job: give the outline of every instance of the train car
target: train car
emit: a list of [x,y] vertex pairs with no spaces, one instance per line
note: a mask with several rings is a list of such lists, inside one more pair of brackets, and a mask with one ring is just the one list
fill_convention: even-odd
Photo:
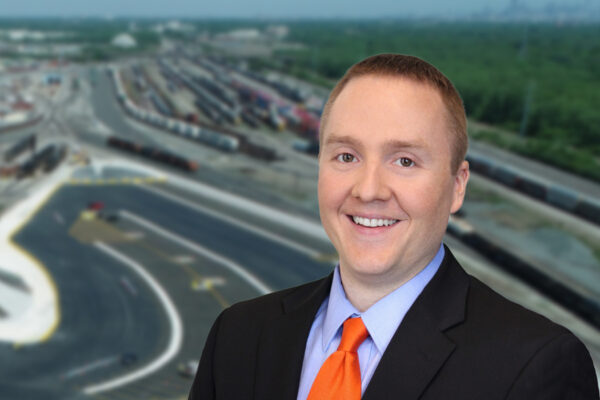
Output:
[[188,124],[182,123],[181,126],[181,131],[180,135],[186,138],[192,138],[193,136],[194,126]]
[[212,107],[207,103],[198,97],[195,102],[196,107],[207,117],[214,123],[217,125],[223,125],[223,119],[220,113],[219,113]]
[[229,107],[234,108],[238,106],[239,104],[237,97],[231,93],[228,89],[220,85],[217,81],[211,80],[205,77],[197,77],[196,82],[198,83],[210,92]]
[[297,140],[293,142],[292,147],[294,150],[312,155],[318,155],[319,151],[319,144],[318,140],[305,141],[303,140]]
[[211,108],[220,114],[221,118],[226,120],[231,123],[238,124],[241,120],[239,114],[239,108],[231,108],[208,90],[203,87],[204,86],[198,82],[202,82],[203,78],[195,77],[193,83],[190,87],[196,95],[199,101],[204,102],[204,107]]
[[280,112],[287,122],[287,126],[299,134],[310,139],[318,138],[319,125],[320,123],[318,117],[297,106],[289,106],[285,107],[279,107]]
[[150,113],[149,111],[139,108],[138,109],[138,118],[142,120],[147,122],[149,121]]
[[188,122],[194,124],[198,122],[198,117],[196,113],[187,113],[184,118],[186,122]]
[[58,145],[53,147],[51,154],[47,157],[44,163],[43,170],[46,172],[50,172],[56,168],[66,157],[67,153],[67,145]]
[[239,140],[231,136],[219,133],[209,129],[203,128],[199,128],[198,133],[198,140],[202,142],[227,151],[232,152],[237,151],[239,147]]
[[15,158],[27,150],[34,151],[36,144],[36,134],[32,134],[20,140],[6,151],[4,154],[4,162],[12,162]]
[[278,131],[282,131],[285,129],[286,125],[285,119],[280,116],[277,109],[273,104],[269,109],[268,114],[267,120],[270,126],[274,129]]
[[43,148],[39,151],[34,154],[20,166],[17,174],[17,178],[22,178],[33,175],[39,170],[46,167],[48,159],[52,158],[53,155],[57,148],[57,146],[53,144],[48,144]]
[[600,202],[587,198],[585,199],[580,199],[574,210],[575,214],[585,219],[597,224],[600,224]]
[[260,127],[260,121],[253,115],[251,113],[248,109],[244,109],[243,111],[242,109],[241,115],[242,121],[249,125],[250,127],[255,128],[255,129]]
[[174,131],[177,123],[177,121],[173,119],[169,118],[166,121],[166,129],[170,131]]
[[157,127],[161,128],[165,128],[167,127],[169,118],[167,118],[162,116],[158,116],[157,120],[155,124]]
[[107,139],[107,144],[108,146],[117,148],[134,153],[141,153],[141,146],[134,143],[125,139],[120,138],[112,136]]
[[501,167],[496,167],[491,170],[491,177],[501,183],[507,186],[511,187],[515,187],[519,178],[518,174],[513,170],[503,166],[499,166]]
[[200,128],[196,126],[190,125],[188,125],[187,129],[186,136],[191,139],[198,139],[199,135]]
[[148,85],[145,74],[142,70],[140,66],[134,64],[131,68],[132,74],[133,72],[134,81],[134,85],[138,91],[143,93],[144,92],[148,89]]
[[116,66],[111,66],[108,70],[110,75],[111,75],[115,88],[117,96],[117,98],[120,102],[124,102],[127,98],[121,79],[120,73]]
[[507,167],[495,165],[492,161],[476,156],[469,154],[466,158],[470,164],[470,168],[474,171],[497,181],[509,187],[522,193],[551,205],[579,216],[596,224],[600,224],[600,205],[596,202],[583,198],[577,193],[569,189],[556,185],[551,184],[545,180],[534,177],[524,172],[519,172]]
[[183,124],[185,123],[178,121],[180,122],[176,122],[174,129],[174,132],[178,134],[178,135],[185,136],[186,130],[186,124]]
[[146,158],[178,168],[192,173],[198,169],[198,164],[195,162],[186,158],[170,152],[150,146],[145,146],[123,139],[115,137],[110,137],[106,140],[108,145],[119,149],[125,151],[138,154]]
[[491,172],[494,168],[493,163],[486,159],[469,155],[467,155],[466,159],[469,163],[472,170],[485,176],[491,177]]
[[169,117],[173,117],[174,113],[171,107],[154,91],[154,90],[150,89],[146,92],[148,93],[148,97],[155,108],[159,113],[165,116]]
[[123,105],[126,110],[127,111],[133,114],[134,114],[137,112],[137,108],[133,102],[127,98],[122,101],[122,103]]
[[251,104],[259,108],[267,111],[274,102],[271,96],[259,90],[250,87],[244,84],[237,80],[233,80],[231,84],[232,88],[236,90],[242,103]]
[[557,185],[553,185],[547,188],[546,201],[551,204],[559,208],[572,212],[574,211],[579,201],[579,195],[576,193],[568,189]]
[[516,189],[528,195],[537,199],[545,201],[547,196],[547,189],[545,184],[530,177],[523,175],[521,175],[518,180],[514,186]]

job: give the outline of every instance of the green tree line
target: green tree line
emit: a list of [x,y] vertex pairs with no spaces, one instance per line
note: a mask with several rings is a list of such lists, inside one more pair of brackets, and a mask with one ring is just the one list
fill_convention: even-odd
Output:
[[[289,40],[305,44],[304,49],[278,52],[278,58],[285,69],[304,77],[314,74],[333,81],[341,77],[350,65],[369,55],[387,52],[410,54],[420,57],[434,64],[453,81],[461,94],[469,117],[522,135],[518,137],[492,140],[513,150],[572,171],[592,179],[600,181],[600,68],[600,24],[579,25],[504,23],[446,23],[438,22],[389,20],[385,21],[330,21],[292,22]],[[490,135],[478,135],[489,141]]]

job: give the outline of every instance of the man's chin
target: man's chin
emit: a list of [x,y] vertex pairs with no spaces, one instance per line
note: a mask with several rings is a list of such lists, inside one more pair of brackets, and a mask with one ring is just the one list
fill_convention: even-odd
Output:
[[[345,271],[363,279],[373,279],[384,278],[390,275],[394,268],[389,261],[366,256],[359,259],[355,259],[348,263]],[[339,267],[344,268],[342,260]]]

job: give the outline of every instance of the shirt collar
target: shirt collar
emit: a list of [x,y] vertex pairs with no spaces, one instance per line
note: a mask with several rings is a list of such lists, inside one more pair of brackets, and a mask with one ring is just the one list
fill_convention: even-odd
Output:
[[430,263],[416,275],[404,284],[375,303],[369,309],[362,313],[355,308],[347,298],[341,281],[338,264],[335,269],[330,293],[327,304],[323,326],[323,351],[327,350],[342,324],[348,318],[354,316],[361,316],[368,331],[380,354],[384,352],[405,315],[421,292],[437,271],[444,257],[445,251],[442,243],[437,253]]

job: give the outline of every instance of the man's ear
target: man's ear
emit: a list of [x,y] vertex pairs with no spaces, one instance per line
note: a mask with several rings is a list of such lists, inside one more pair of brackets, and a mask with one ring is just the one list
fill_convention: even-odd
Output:
[[459,167],[454,179],[453,197],[451,209],[451,213],[457,212],[461,207],[463,203],[470,174],[469,168],[469,164],[467,161],[463,161]]

